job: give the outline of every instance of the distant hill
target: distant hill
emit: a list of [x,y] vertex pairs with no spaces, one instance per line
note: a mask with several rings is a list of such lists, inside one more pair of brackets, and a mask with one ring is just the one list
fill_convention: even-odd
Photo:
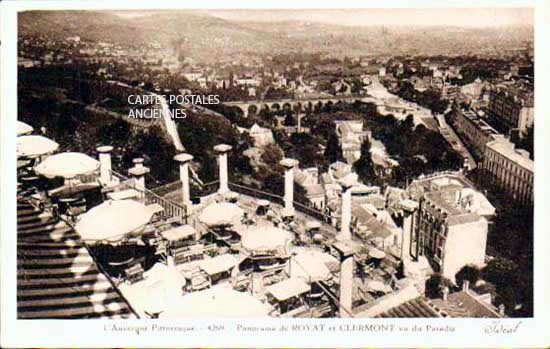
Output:
[[121,16],[105,11],[32,11],[20,13],[19,28],[21,35],[33,35],[45,33],[57,39],[78,35],[84,40],[113,42],[132,45],[141,45],[154,42],[184,50],[190,57],[211,61],[238,54],[257,53],[277,54],[296,51],[311,52],[326,51],[350,56],[364,54],[389,54],[417,53],[430,55],[443,54],[461,54],[492,49],[500,50],[525,46],[526,40],[533,41],[533,31],[531,27],[498,28],[482,29],[447,27],[414,27],[346,26],[298,21],[262,22],[226,20],[202,12],[188,11],[155,12],[144,16]]

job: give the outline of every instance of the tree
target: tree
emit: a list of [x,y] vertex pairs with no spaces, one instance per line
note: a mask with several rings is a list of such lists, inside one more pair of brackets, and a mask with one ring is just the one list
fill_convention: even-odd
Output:
[[360,179],[365,182],[370,183],[376,180],[376,174],[374,168],[374,163],[373,163],[370,151],[371,145],[370,141],[368,137],[366,137],[361,146],[361,153],[360,157],[353,165],[354,170],[356,171]]
[[483,278],[488,281],[495,284],[499,288],[503,286],[512,285],[515,283],[516,278],[516,274],[518,270],[518,265],[514,262],[508,259],[500,257],[497,257],[488,262],[486,266],[482,269]]
[[434,274],[426,281],[425,286],[425,294],[427,298],[440,298],[442,289],[446,287],[450,289],[450,290],[454,287],[451,281],[440,274]]
[[267,166],[272,169],[277,169],[279,165],[279,161],[283,159],[283,152],[275,143],[270,143],[264,147],[261,157],[262,162]]
[[331,163],[338,161],[342,161],[343,159],[343,155],[341,147],[337,136],[335,130],[333,130],[329,135],[329,137],[327,141],[327,145],[324,154],[325,158]]
[[293,117],[292,116],[291,112],[288,112],[284,120],[283,124],[286,126],[295,126],[295,122]]
[[466,265],[458,271],[455,276],[455,279],[458,286],[461,287],[464,281],[464,280],[468,280],[471,285],[474,286],[476,282],[480,279],[481,275],[481,273],[478,267],[474,265]]
[[528,151],[530,155],[530,158],[534,160],[534,125],[531,125],[526,129],[518,143],[518,148],[520,148],[524,149]]

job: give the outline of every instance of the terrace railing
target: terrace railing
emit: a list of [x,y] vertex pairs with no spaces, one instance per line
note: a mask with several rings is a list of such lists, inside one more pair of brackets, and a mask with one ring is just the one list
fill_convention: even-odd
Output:
[[157,204],[161,206],[164,210],[161,216],[162,216],[164,220],[169,220],[173,219],[182,224],[187,224],[188,218],[186,207],[163,197],[150,190],[137,187],[134,179],[130,179],[115,171],[111,171],[111,174],[115,177],[119,179],[120,183],[113,188],[116,190],[133,189],[139,192],[142,202],[146,205]]
[[[333,217],[312,207],[307,206],[300,202],[294,201],[293,203],[295,210],[307,216],[323,222],[321,229],[323,233],[333,236],[337,234],[337,231],[331,225],[334,219]],[[249,187],[245,185],[232,182],[229,182],[228,185],[230,190],[243,195],[259,199],[265,199],[276,205],[284,206],[284,197],[258,189]],[[181,189],[181,181],[176,181],[153,189],[157,196],[166,194]],[[215,180],[215,181],[204,183],[200,194],[201,198],[215,193],[219,186],[219,180]]]

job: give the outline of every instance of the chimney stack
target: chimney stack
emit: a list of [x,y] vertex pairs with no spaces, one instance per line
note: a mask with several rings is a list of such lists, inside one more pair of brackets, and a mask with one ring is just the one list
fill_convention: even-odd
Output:
[[469,282],[470,284],[469,280],[463,280],[462,289],[463,292],[468,292],[469,290]]
[[443,287],[442,290],[442,297],[443,301],[447,301],[448,300],[449,288],[447,287]]

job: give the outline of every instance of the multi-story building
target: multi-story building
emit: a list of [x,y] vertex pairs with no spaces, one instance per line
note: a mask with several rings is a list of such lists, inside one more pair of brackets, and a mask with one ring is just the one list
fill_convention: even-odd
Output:
[[458,95],[459,91],[459,87],[455,85],[444,84],[441,88],[440,90],[441,98],[446,99],[452,99],[456,97]]
[[490,115],[494,117],[501,124],[510,130],[519,132],[520,138],[528,127],[534,123],[534,116],[533,91],[532,85],[515,83],[513,84],[500,84],[493,87],[490,92],[488,110]]
[[[436,177],[418,180],[412,183],[408,190],[411,198],[418,201],[418,206],[415,210],[410,240],[405,246],[411,246],[408,251],[413,260],[423,256],[429,261],[435,271],[449,279],[454,281],[456,273],[465,265],[472,264],[480,267],[484,266],[488,227],[488,218],[495,214],[495,209],[483,195],[474,189],[466,179],[457,175],[444,175]],[[403,238],[409,240],[408,235]]]
[[475,113],[469,110],[463,110],[456,108],[451,115],[451,123],[454,129],[461,139],[477,159],[477,160],[481,160],[485,152],[486,144],[504,135],[498,133],[498,132],[486,122],[478,117]]
[[337,120],[334,122],[336,126],[336,130],[342,150],[344,159],[351,165],[360,158],[361,153],[360,152],[362,142],[369,136],[369,132],[363,130],[363,122],[359,120],[351,120],[347,121]]
[[419,255],[425,255],[432,264],[435,270],[451,280],[454,280],[455,275],[464,265],[473,264],[481,267],[484,263],[488,228],[488,223],[485,218],[475,213],[470,212],[461,206],[457,190],[450,189],[428,193],[424,195],[419,204],[417,246]]
[[522,203],[528,203],[533,202],[533,197],[534,161],[529,158],[529,154],[526,150],[520,149],[516,149],[514,144],[506,139],[497,139],[487,144],[483,160],[482,168],[488,171],[495,182],[501,187],[509,193],[512,198]]

